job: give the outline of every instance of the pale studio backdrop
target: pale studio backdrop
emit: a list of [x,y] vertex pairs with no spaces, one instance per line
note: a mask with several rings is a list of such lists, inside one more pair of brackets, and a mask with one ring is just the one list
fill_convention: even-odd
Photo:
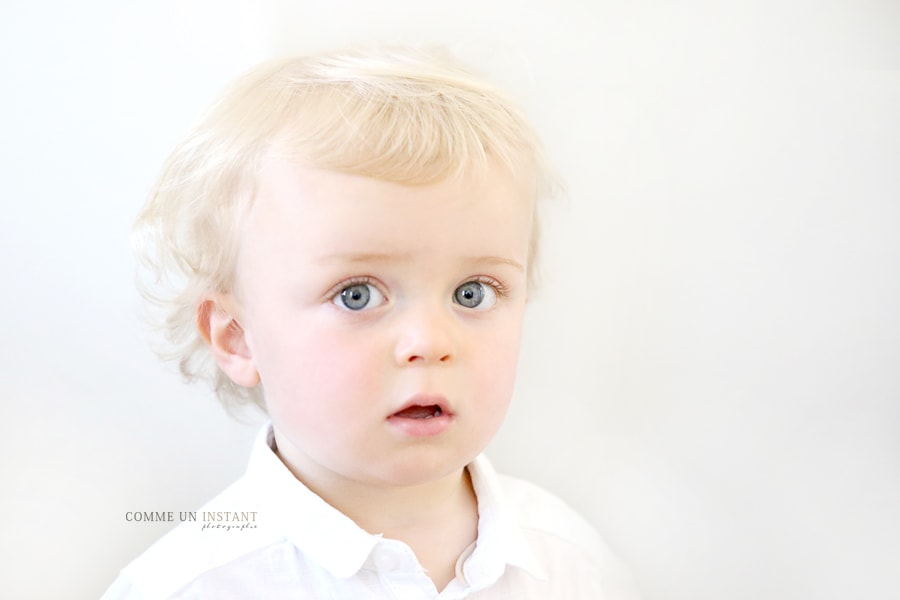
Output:
[[226,418],[206,389],[185,386],[151,355],[138,313],[128,236],[130,223],[166,153],[223,83],[258,60],[285,52],[318,50],[364,41],[444,43],[512,91],[532,115],[570,189],[567,199],[552,207],[548,220],[544,285],[530,308],[514,407],[490,454],[500,469],[545,484],[587,516],[631,567],[647,600],[900,598],[900,70],[900,5],[894,2],[701,3],[577,1],[333,2],[246,1],[12,2],[0,7],[0,168],[2,172],[0,227],[0,370],[4,410],[0,425],[0,595],[4,598],[97,598],[124,565],[163,533],[165,527],[125,522],[126,510],[192,510],[240,474],[259,416],[244,424]]

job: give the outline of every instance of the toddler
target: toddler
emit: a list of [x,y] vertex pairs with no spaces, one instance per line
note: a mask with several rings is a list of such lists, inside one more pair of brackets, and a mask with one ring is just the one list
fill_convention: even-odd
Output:
[[522,325],[537,252],[536,204],[553,184],[534,132],[515,105],[439,51],[389,50],[348,52],[276,61],[256,68],[229,87],[169,159],[135,229],[139,252],[163,290],[146,289],[148,297],[163,309],[167,338],[185,376],[210,380],[224,404],[257,402],[270,417],[253,448],[246,474],[126,567],[104,599],[266,598],[619,599],[635,597],[628,578],[587,523],[556,498],[529,483],[498,475],[481,453],[500,427],[512,395]]

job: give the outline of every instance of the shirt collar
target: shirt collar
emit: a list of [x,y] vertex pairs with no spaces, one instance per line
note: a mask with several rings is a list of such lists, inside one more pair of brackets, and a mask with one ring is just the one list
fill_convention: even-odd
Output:
[[281,461],[274,451],[275,446],[271,422],[263,427],[254,445],[248,465],[246,477],[263,496],[260,501],[265,510],[261,517],[278,529],[280,533],[310,559],[338,578],[347,578],[357,573],[363,565],[380,538],[365,531],[348,517],[327,503],[298,480]]
[[516,515],[504,496],[499,477],[488,460],[484,455],[479,455],[468,467],[477,498],[479,515],[477,544],[471,556],[462,567],[462,571],[468,583],[474,587],[480,587],[488,585],[499,579],[507,565],[522,569],[538,579],[547,580],[547,575],[543,570],[519,524],[516,520]]
[[[309,558],[338,578],[347,578],[356,574],[364,565],[382,536],[367,533],[351,519],[327,503],[298,480],[281,461],[274,451],[275,445],[271,422],[261,428],[253,447],[244,479],[260,494],[261,517]],[[477,588],[486,587],[501,577],[507,565],[520,568],[541,580],[547,578],[503,495],[499,477],[486,457],[479,455],[468,467],[478,504],[478,538],[474,549],[459,569],[470,586]]]

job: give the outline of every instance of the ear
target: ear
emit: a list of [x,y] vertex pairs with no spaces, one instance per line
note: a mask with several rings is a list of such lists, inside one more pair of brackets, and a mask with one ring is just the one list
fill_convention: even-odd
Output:
[[261,381],[245,336],[244,330],[236,319],[233,299],[226,295],[216,295],[205,299],[198,305],[196,321],[199,332],[209,346],[214,359],[221,370],[235,383],[244,387],[253,387]]

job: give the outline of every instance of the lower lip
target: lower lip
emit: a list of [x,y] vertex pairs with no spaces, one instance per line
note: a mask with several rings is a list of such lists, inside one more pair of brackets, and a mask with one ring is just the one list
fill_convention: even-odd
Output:
[[391,416],[387,420],[390,424],[404,434],[413,437],[425,437],[436,436],[442,433],[448,429],[452,421],[452,416],[447,414],[442,415],[425,419],[423,418],[407,418],[395,416]]

